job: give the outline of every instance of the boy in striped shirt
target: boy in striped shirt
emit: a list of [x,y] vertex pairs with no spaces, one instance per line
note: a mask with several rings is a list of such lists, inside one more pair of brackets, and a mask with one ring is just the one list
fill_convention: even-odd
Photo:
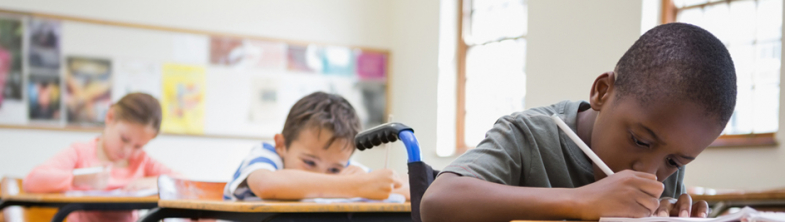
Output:
[[354,149],[353,139],[360,129],[360,121],[354,109],[345,99],[338,95],[316,92],[301,99],[292,107],[286,119],[282,133],[274,136],[274,144],[262,143],[254,147],[241,164],[224,190],[224,199],[239,200],[262,199],[288,199],[361,197],[371,199],[386,199],[393,192],[409,197],[408,186],[396,177],[393,171],[385,169],[368,172],[367,168],[349,161]]

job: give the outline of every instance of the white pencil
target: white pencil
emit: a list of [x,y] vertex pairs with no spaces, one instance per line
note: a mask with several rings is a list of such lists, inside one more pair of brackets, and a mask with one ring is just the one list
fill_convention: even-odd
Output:
[[585,154],[608,176],[615,174],[614,173],[586,144],[569,128],[564,121],[559,118],[557,114],[550,116],[558,126],[560,128],[567,134],[570,139],[574,141]]

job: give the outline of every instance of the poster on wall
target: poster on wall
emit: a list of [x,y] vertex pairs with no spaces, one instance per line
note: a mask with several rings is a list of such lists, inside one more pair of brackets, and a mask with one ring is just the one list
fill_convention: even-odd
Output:
[[162,84],[163,92],[160,99],[162,104],[163,120],[161,128],[163,132],[183,134],[203,134],[204,130],[205,90],[205,68],[201,66],[197,66],[176,64],[164,64],[162,68],[163,74]]
[[361,50],[357,55],[357,67],[356,67],[359,78],[365,80],[385,80],[387,73],[387,55],[383,53],[365,50]]
[[323,53],[321,48],[315,45],[297,45],[289,44],[287,50],[287,66],[289,71],[303,72],[312,73],[319,73],[323,71],[323,63],[322,59]]
[[324,54],[323,59],[324,74],[330,75],[347,76],[353,76],[355,72],[355,62],[353,50],[347,47],[328,46],[323,49]]
[[282,115],[278,106],[279,88],[280,81],[276,78],[270,77],[259,77],[251,80],[250,113],[250,122],[261,124],[270,124],[274,123],[281,118],[285,118],[285,115]]
[[0,110],[5,100],[13,100],[18,101],[22,100],[22,54],[21,52],[22,48],[23,24],[21,20],[17,19],[0,17],[0,103]]
[[27,82],[28,114],[28,118],[33,121],[38,122],[58,123],[62,119],[61,104],[61,79],[58,72],[47,69],[42,69],[38,70],[32,69],[28,78]]
[[112,101],[118,101],[127,94],[138,92],[149,94],[154,97],[160,100],[161,96],[161,71],[159,63],[151,62],[142,60],[124,59],[115,61],[115,72],[114,81],[112,89]]
[[212,36],[210,43],[210,61],[211,65],[232,67],[235,68],[256,68],[281,70],[284,68],[286,56],[286,45],[282,43],[243,39],[228,37]]
[[285,69],[286,61],[286,44],[279,42],[272,42],[252,40],[246,40],[245,43],[247,50],[245,57],[249,67],[266,69],[281,70]]
[[362,96],[362,107],[357,107],[357,109],[364,109],[368,114],[368,118],[363,123],[366,128],[375,126],[387,122],[387,118],[385,115],[387,102],[386,87],[386,83],[378,81],[358,81],[357,88],[360,92]]
[[67,124],[83,125],[88,126],[102,125],[106,114],[111,104],[112,72],[111,61],[106,59],[73,56],[66,58],[65,87],[65,97]]
[[32,18],[29,23],[29,46],[28,50],[29,66],[38,68],[59,69],[60,67],[60,50],[61,28],[61,21],[44,19]]
[[244,59],[245,55],[242,39],[229,37],[213,36],[210,40],[210,62],[212,65],[229,66],[237,65]]

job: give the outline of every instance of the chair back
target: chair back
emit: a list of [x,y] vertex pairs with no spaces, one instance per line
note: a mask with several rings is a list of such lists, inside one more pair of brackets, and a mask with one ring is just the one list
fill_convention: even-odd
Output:
[[226,183],[224,182],[211,182],[197,181],[175,178],[169,176],[163,175],[158,178],[159,194],[159,199],[164,200],[182,199],[201,200],[223,200],[223,190]]

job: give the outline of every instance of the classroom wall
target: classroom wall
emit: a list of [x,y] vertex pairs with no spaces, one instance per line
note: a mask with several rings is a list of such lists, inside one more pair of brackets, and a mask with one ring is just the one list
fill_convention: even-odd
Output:
[[[262,36],[292,40],[390,49],[391,39],[390,21],[391,1],[381,0],[333,0],[329,1],[311,0],[263,1],[222,1],[196,0],[154,1],[150,0],[109,2],[97,0],[58,1],[54,0],[0,0],[0,8],[12,10],[29,11],[163,26]],[[240,161],[258,140],[222,139],[186,136],[161,135],[146,146],[145,150],[153,157],[194,179],[215,181],[228,180]],[[0,175],[23,176],[34,167],[75,141],[86,141],[98,135],[93,132],[73,132],[36,130],[0,129]]]

